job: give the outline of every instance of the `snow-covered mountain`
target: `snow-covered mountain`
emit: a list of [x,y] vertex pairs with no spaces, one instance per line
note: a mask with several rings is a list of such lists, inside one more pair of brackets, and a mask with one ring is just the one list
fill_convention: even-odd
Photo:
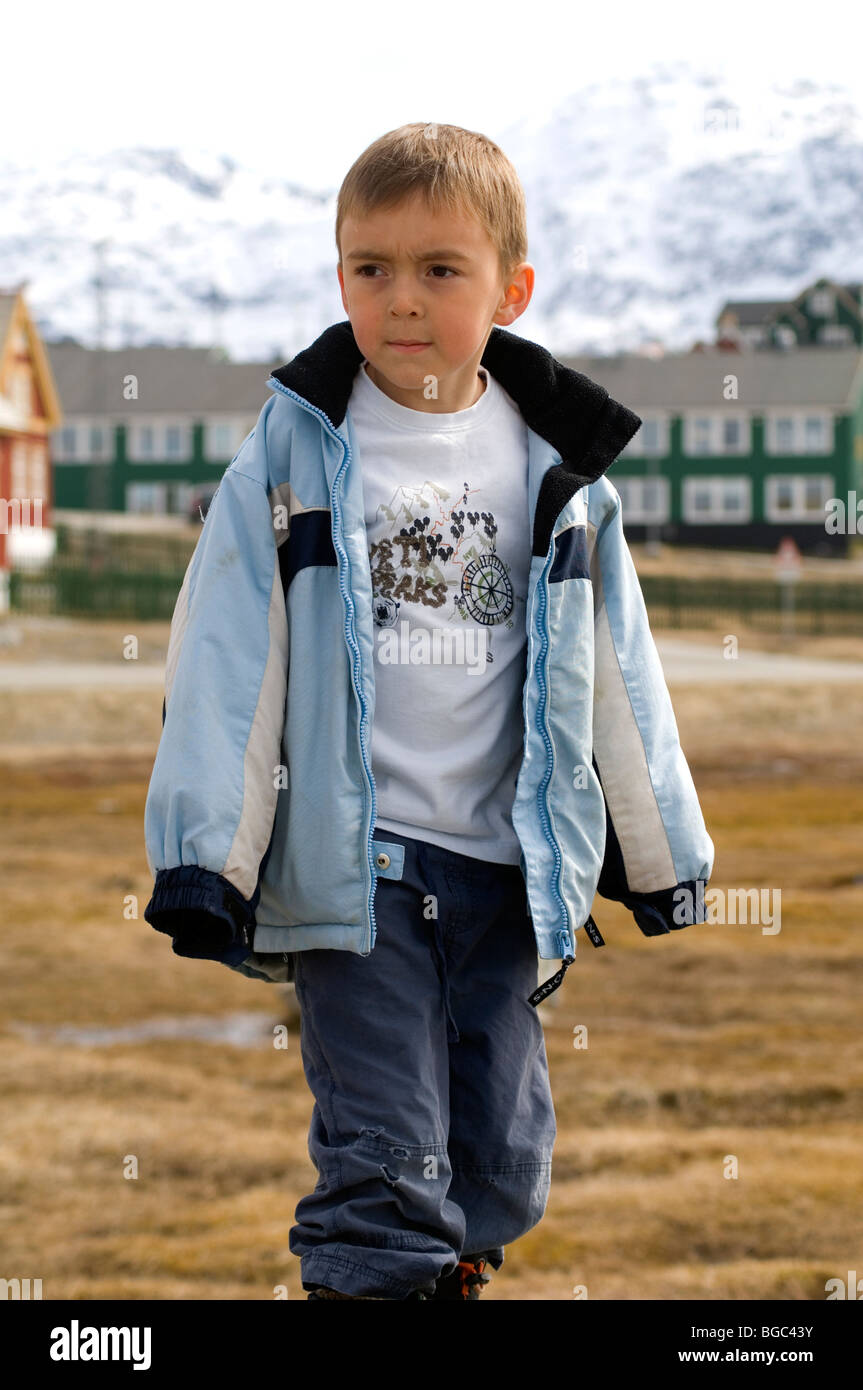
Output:
[[[658,341],[670,350],[688,348],[695,338],[713,339],[715,316],[725,298],[789,298],[821,274],[842,281],[863,279],[863,113],[845,89],[800,80],[769,89],[694,71],[684,62],[653,66],[642,79],[585,86],[542,113],[518,119],[509,129],[487,131],[516,164],[528,202],[529,258],[536,268],[535,298],[513,328],[558,353],[643,349]],[[112,346],[150,342],[221,345],[236,359],[283,361],[344,314],[336,278],[334,231],[336,187],[307,188],[280,177],[265,177],[184,145],[175,149],[125,149],[33,169],[0,164],[0,288],[26,281],[28,303],[44,336]]]

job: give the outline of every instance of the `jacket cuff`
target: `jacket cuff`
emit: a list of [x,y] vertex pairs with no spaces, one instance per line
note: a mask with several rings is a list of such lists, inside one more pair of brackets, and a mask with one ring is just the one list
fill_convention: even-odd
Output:
[[[644,935],[653,936],[664,934],[706,920],[704,913],[704,893],[705,881],[692,880],[675,885],[673,888],[637,897],[628,894],[622,901],[633,914],[635,921]],[[688,896],[683,896],[683,889]]]
[[157,871],[153,894],[143,914],[146,921],[157,930],[173,937],[173,953],[187,957],[223,961],[227,955],[232,962],[250,952],[254,914],[249,902],[220,874],[197,865],[183,865]]

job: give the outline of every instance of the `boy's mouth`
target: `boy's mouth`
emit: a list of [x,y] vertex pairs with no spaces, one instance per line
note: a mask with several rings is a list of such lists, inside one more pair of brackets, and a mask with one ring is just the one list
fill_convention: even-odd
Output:
[[388,345],[399,351],[408,352],[416,352],[428,347],[430,343],[413,340],[395,340],[388,343]]

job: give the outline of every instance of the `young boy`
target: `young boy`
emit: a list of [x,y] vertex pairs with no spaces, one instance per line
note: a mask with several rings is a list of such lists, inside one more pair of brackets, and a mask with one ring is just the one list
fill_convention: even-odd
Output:
[[[156,885],[144,918],[172,938],[175,954],[214,959],[255,980],[294,980],[301,1009],[303,1066],[314,1100],[308,1147],[320,1180],[298,1206],[289,1241],[310,1299],[472,1299],[504,1259],[504,1247],[539,1223],[547,1203],[556,1126],[538,1005],[574,960],[578,929],[604,944],[590,912],[595,893],[623,902],[649,937],[700,920],[698,882],[708,880],[714,859],[621,525],[620,498],[604,474],[642,422],[603,389],[509,328],[532,298],[523,191],[514,168],[493,141],[455,126],[411,124],[379,138],[352,166],[339,192],[336,228],[342,301],[348,315],[268,379],[273,394],[222,479],[178,597],[169,637],[162,733],[146,804],[146,849]],[[538,958],[563,965],[538,988]]]

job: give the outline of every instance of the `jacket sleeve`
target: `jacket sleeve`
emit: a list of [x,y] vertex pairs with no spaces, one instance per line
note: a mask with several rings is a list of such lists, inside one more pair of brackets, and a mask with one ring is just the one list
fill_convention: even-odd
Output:
[[156,883],[143,917],[155,928],[172,936],[174,953],[237,965],[250,955],[262,863],[269,848],[276,808],[287,683],[288,636],[286,611],[270,502],[265,486],[241,468],[254,439],[254,431],[220,481],[176,601],[169,636],[161,733],[145,806],[145,837],[148,863]]
[[624,903],[645,935],[654,937],[704,919],[704,891],[713,867],[714,847],[706,829],[690,770],[683,752],[667,685],[650,627],[642,592],[623,532],[620,495],[604,475],[589,486],[588,531],[594,538],[591,559],[595,617],[594,764],[606,802],[606,846],[598,887],[601,896]]

